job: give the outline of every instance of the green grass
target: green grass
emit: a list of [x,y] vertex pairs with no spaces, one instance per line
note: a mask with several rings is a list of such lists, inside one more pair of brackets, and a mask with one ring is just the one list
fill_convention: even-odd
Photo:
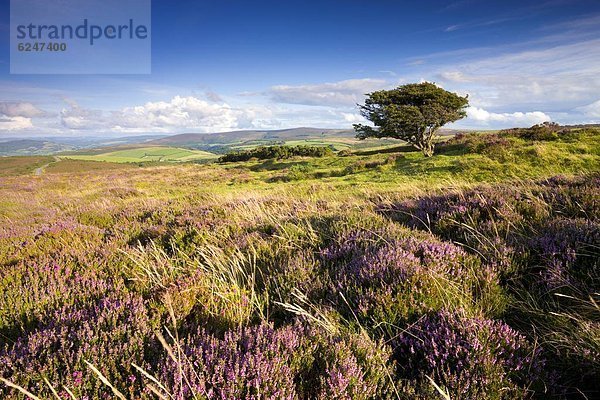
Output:
[[208,152],[197,150],[192,150],[170,147],[144,147],[113,151],[105,153],[90,155],[78,155],[76,154],[64,156],[67,158],[76,160],[99,161],[118,163],[160,162],[185,162],[211,160],[217,157],[213,154]]

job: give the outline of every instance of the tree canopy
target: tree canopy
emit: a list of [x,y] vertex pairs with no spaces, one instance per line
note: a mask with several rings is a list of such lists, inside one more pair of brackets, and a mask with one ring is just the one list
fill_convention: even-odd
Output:
[[359,105],[361,115],[373,123],[375,127],[359,124],[354,125],[358,139],[365,139],[370,137],[381,138],[394,138],[404,140],[423,152],[427,156],[433,155],[437,130],[445,124],[459,120],[465,117],[469,99],[445,90],[432,83],[425,82],[416,84],[407,84],[391,90],[381,90],[368,94],[364,105]]

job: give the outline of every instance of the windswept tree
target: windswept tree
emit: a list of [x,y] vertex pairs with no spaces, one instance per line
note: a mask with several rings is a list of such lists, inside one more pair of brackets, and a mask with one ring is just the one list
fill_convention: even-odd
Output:
[[429,157],[433,155],[437,130],[447,123],[456,121],[465,117],[469,99],[445,90],[432,83],[426,82],[417,84],[407,84],[391,90],[381,90],[368,94],[364,105],[359,105],[361,114],[373,123],[375,127],[359,124],[354,125],[358,139],[365,139],[370,137],[381,138],[394,138],[404,140],[423,152],[425,156]]

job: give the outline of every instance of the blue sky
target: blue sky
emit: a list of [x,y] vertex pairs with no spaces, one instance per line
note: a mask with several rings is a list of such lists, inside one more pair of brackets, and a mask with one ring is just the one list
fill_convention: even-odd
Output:
[[0,137],[35,136],[120,135],[151,133],[210,132],[243,129],[274,129],[302,126],[344,129],[361,120],[356,107],[366,93],[411,82],[432,81],[449,90],[470,95],[469,117],[454,125],[465,128],[498,128],[530,125],[547,120],[570,124],[600,122],[600,3],[596,0],[487,1],[483,0],[433,1],[353,0],[281,1],[158,1],[152,1],[152,73],[147,75],[10,75],[9,0],[0,0]]

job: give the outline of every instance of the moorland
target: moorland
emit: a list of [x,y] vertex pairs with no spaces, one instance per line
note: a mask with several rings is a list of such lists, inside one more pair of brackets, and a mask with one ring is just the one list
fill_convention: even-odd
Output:
[[[0,165],[0,397],[78,399],[108,398],[209,399],[434,399],[594,398],[600,395],[600,127],[525,129],[454,135],[436,146],[436,155],[427,158],[405,144],[384,142],[370,147],[337,138],[338,147],[322,140],[329,150],[262,158],[252,156],[231,162],[201,145],[159,142],[126,148],[74,151],[54,156],[2,157]],[[312,145],[305,139],[285,139],[281,145]],[[242,152],[254,148],[248,143],[227,150]]]

